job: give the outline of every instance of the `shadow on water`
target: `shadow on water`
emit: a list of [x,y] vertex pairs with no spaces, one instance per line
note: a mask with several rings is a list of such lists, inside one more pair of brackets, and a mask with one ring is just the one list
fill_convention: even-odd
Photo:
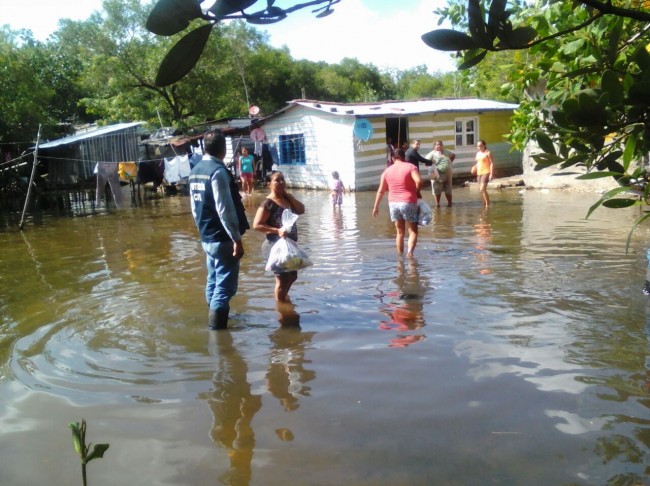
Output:
[[[327,193],[295,191],[308,209],[299,221],[300,244],[315,264],[301,272],[291,292],[292,304],[277,306],[272,298],[273,276],[266,273],[259,249],[263,236],[252,231],[246,234],[239,293],[233,298],[230,330],[209,333],[204,299],[204,260],[185,198],[169,198],[132,208],[81,218],[57,218],[45,214],[21,233],[8,221],[0,236],[0,484],[73,484],[78,478],[66,423],[86,418],[90,441],[111,443],[107,456],[89,469],[91,481],[103,484],[291,484],[330,485],[645,484],[649,479],[648,303],[641,293],[649,234],[643,227],[634,233],[629,254],[625,252],[625,238],[637,215],[633,209],[597,212],[583,219],[597,194],[493,192],[490,210],[483,210],[475,192],[458,188],[452,208],[434,208],[432,225],[422,228],[413,260],[394,253],[394,229],[384,204],[377,219],[371,216],[374,193],[346,195],[342,210],[332,210]],[[264,195],[258,192],[245,201],[250,219]]]

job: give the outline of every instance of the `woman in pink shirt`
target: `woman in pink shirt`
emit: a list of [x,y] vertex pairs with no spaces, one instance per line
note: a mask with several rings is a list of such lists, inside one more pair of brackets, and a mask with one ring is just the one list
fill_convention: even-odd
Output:
[[394,164],[383,171],[373,210],[373,216],[377,216],[379,212],[379,205],[385,192],[389,193],[388,197],[390,217],[395,224],[396,232],[396,246],[398,254],[402,254],[404,249],[404,241],[405,231],[408,227],[409,236],[407,256],[412,257],[417,243],[419,209],[417,200],[421,197],[420,192],[422,181],[418,169],[412,164],[404,160],[404,150],[397,149]]

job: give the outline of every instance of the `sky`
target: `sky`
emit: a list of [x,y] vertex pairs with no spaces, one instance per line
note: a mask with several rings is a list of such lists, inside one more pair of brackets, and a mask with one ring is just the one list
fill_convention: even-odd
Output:
[[[433,10],[443,5],[445,0],[343,0],[334,7],[334,13],[322,19],[315,19],[310,7],[290,14],[287,19],[269,26],[254,26],[270,35],[269,43],[275,47],[288,46],[293,58],[337,63],[346,57],[357,58],[360,62],[386,69],[394,68],[402,70],[425,64],[430,72],[455,70],[454,65],[448,53],[432,50],[421,41],[421,35],[438,27]],[[13,29],[30,29],[38,40],[44,40],[57,29],[59,19],[86,20],[93,11],[101,10],[101,0],[0,0],[0,24],[8,24]],[[287,7],[297,2],[289,0],[277,0],[276,6]]]

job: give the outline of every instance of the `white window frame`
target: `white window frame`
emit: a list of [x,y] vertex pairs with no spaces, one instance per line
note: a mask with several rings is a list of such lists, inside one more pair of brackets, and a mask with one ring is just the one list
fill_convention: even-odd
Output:
[[[463,118],[456,118],[454,126],[454,140],[456,148],[463,147],[475,147],[479,139],[478,134],[478,117],[467,117]],[[469,129],[469,122],[473,122],[473,130]]]

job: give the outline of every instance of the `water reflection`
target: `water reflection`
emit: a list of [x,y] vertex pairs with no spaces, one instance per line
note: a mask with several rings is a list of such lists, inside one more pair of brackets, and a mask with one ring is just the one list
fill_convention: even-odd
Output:
[[278,322],[282,327],[300,329],[300,316],[296,310],[296,306],[290,302],[283,302],[275,301],[275,308],[278,314]]
[[476,237],[475,247],[476,251],[475,256],[478,274],[485,275],[491,273],[489,265],[491,241],[491,226],[488,217],[488,213],[487,209],[482,209],[478,219],[474,226]]
[[[213,390],[199,396],[206,400],[212,412],[213,418],[210,436],[215,444],[227,451],[229,463],[228,471],[220,474],[218,479],[221,484],[236,485],[248,485],[252,479],[252,465],[256,442],[252,421],[262,407],[262,395],[253,393],[249,378],[249,367],[242,354],[233,341],[233,333],[229,330],[209,332],[209,343],[210,355],[214,357],[216,368],[212,378]],[[271,396],[276,398],[284,411],[291,412],[299,409],[299,399],[310,396],[311,387],[306,384],[315,379],[316,375],[314,371],[305,368],[305,352],[315,333],[301,331],[299,325],[292,321],[289,325],[284,325],[269,334],[271,346],[268,356],[268,367],[265,375],[266,387]],[[294,431],[287,427],[275,428],[276,437],[283,442],[290,442],[294,440]],[[293,312],[283,308],[284,314],[293,319]]]
[[[271,347],[268,370],[266,374],[267,386],[271,395],[277,399],[285,411],[293,411],[299,408],[299,400],[310,395],[311,388],[306,383],[315,379],[317,373],[304,367],[304,363],[310,363],[305,358],[305,351],[315,334],[314,332],[302,332],[298,327],[281,327],[270,334]],[[286,434],[277,434],[282,436],[283,440],[287,440]],[[293,438],[293,432],[289,435]]]
[[418,268],[420,263],[414,258],[405,258],[400,256],[397,260],[396,276],[393,281],[398,289],[380,294],[379,298],[382,304],[380,311],[389,318],[381,321],[379,328],[383,330],[395,332],[395,336],[390,339],[389,347],[405,347],[425,339],[425,335],[421,333],[411,333],[425,327],[425,322],[423,312],[423,298],[426,292],[427,280],[421,277]]
[[332,217],[333,225],[333,235],[334,239],[340,239],[343,237],[344,221],[344,216],[341,208],[337,209],[334,209]]
[[[586,195],[494,194],[489,214],[484,214],[473,194],[460,191],[453,207],[435,211],[436,223],[422,230],[415,260],[395,258],[391,221],[369,217],[375,195],[358,193],[346,198],[341,211],[332,212],[329,197],[309,190],[299,194],[309,208],[300,223],[301,239],[316,263],[298,278],[293,306],[274,307],[270,281],[258,251],[263,234],[248,232],[240,293],[234,301],[235,330],[209,336],[204,320],[204,261],[185,199],[162,201],[155,206],[86,218],[57,219],[23,233],[0,231],[0,430],[11,431],[12,454],[0,455],[0,474],[33,474],[35,481],[9,479],[8,484],[39,484],[51,474],[53,484],[72,484],[59,476],[61,468],[31,468],[33,456],[51,463],[62,460],[55,445],[66,422],[85,416],[102,439],[119,445],[120,469],[111,455],[92,472],[102,484],[128,484],[133,471],[140,471],[155,484],[430,484],[434,476],[442,484],[479,484],[486,476],[502,484],[644,484],[650,476],[650,375],[650,314],[641,295],[650,230],[636,229],[627,254],[624,237],[639,213],[629,210],[596,213],[586,222]],[[144,461],[140,450],[156,450],[157,468]],[[394,360],[396,346],[407,350]],[[168,471],[183,468],[172,481]]]
[[214,443],[227,450],[230,463],[229,470],[218,477],[221,484],[238,485],[248,485],[251,479],[251,466],[255,444],[255,437],[251,423],[255,414],[259,411],[262,405],[262,397],[251,393],[251,386],[247,380],[248,366],[233,343],[232,331],[224,330],[210,333],[210,345],[211,353],[216,359],[216,370],[213,376],[214,389],[207,401],[212,411],[213,421],[210,435]]

